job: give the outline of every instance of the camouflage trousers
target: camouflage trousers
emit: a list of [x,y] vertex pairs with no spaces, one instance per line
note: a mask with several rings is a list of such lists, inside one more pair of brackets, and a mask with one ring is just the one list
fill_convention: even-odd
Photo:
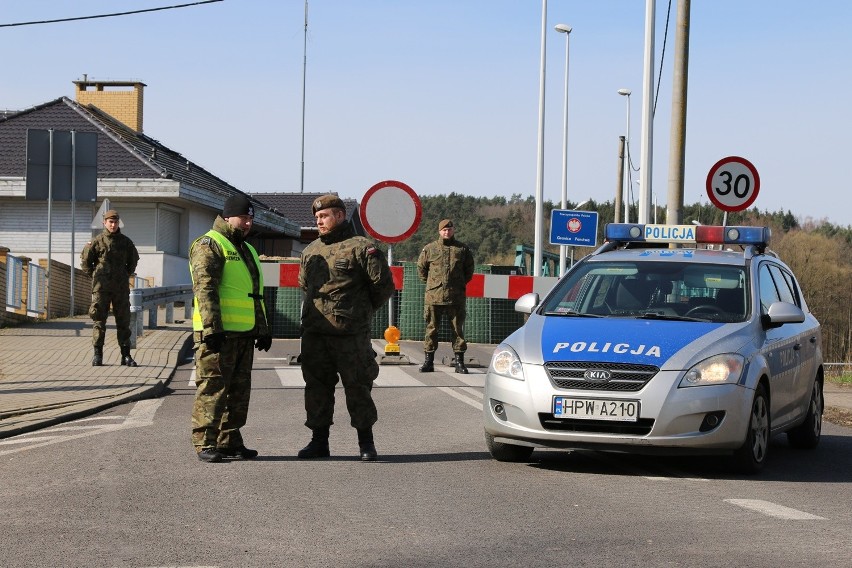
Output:
[[458,305],[427,305],[424,306],[424,317],[426,324],[424,346],[424,352],[433,352],[437,350],[438,344],[438,332],[441,322],[442,316],[446,315],[449,319],[453,336],[453,340],[452,345],[454,353],[461,353],[466,351],[467,345],[464,335],[464,327],[466,316],[466,309],[464,304]]
[[198,451],[204,448],[238,448],[244,445],[239,429],[246,424],[251,390],[251,372],[253,361],[254,338],[248,337],[227,338],[220,353],[212,353],[204,343],[197,343],[201,333],[196,333],[196,392],[192,415],[192,442]]
[[333,424],[335,389],[339,379],[342,383],[352,426],[357,429],[369,428],[378,421],[377,410],[371,394],[373,382],[378,377],[379,369],[372,346],[369,333],[337,336],[305,333],[302,338],[301,347],[302,372],[305,383],[305,406],[307,417],[305,424],[310,429],[324,428]]
[[93,321],[92,340],[93,347],[103,347],[105,338],[106,324],[111,305],[116,325],[118,345],[129,347],[131,334],[130,325],[130,315],[129,288],[120,289],[118,286],[115,292],[103,288],[92,293],[92,300],[89,310],[89,315]]

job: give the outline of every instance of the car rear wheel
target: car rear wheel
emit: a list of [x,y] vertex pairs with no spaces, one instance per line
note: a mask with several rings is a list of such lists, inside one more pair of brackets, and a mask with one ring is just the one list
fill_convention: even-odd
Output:
[[495,441],[494,436],[486,432],[485,434],[486,444],[491,455],[495,460],[505,462],[519,462],[528,460],[534,450],[532,447],[509,444]]
[[768,451],[771,421],[768,396],[764,385],[759,385],[755,391],[751,409],[749,424],[744,443],[733,455],[733,463],[737,470],[749,474],[757,473],[762,469],[765,463]]
[[787,432],[788,441],[792,447],[803,449],[813,449],[818,445],[821,435],[822,419],[824,407],[824,401],[821,384],[818,380],[815,380],[813,387],[807,415],[803,423]]

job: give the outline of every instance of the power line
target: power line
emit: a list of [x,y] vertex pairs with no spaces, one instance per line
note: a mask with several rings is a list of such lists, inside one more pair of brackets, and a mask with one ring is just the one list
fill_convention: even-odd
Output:
[[224,1],[222,0],[203,0],[201,1],[184,4],[161,7],[124,12],[95,15],[49,20],[36,21],[5,24],[0,24],[0,27],[11,27],[33,25],[85,20],[112,17],[175,9]]

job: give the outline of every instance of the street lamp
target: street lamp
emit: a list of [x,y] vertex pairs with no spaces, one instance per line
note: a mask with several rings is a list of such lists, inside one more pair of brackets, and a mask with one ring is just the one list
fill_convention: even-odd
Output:
[[626,166],[624,169],[627,174],[625,184],[623,200],[624,206],[624,223],[629,222],[629,196],[631,185],[631,172],[630,149],[630,102],[631,90],[624,88],[618,90],[618,94],[626,97],[627,105],[627,119],[625,143],[626,149],[625,156]]
[[[564,93],[564,114],[563,137],[563,157],[561,207],[563,210],[567,208],[567,157],[568,135],[568,94],[569,62],[569,41],[572,28],[564,24],[557,24],[554,29],[560,33],[564,33],[566,37],[565,60]],[[565,275],[567,245],[560,245],[559,276]]]

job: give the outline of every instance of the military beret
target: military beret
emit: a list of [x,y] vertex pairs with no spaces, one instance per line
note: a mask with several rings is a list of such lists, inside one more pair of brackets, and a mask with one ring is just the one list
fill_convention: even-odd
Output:
[[438,230],[441,230],[445,228],[454,228],[454,226],[452,220],[448,219],[444,219],[439,222],[438,226]]
[[321,210],[329,208],[337,208],[345,210],[346,208],[342,200],[335,194],[326,194],[313,201],[312,208],[312,212],[315,214]]
[[110,209],[104,213],[103,217],[105,220],[108,219],[118,219],[120,218],[118,213],[116,210]]
[[254,216],[254,209],[248,198],[242,195],[233,195],[226,200],[223,209],[222,216],[223,218],[234,217],[243,215]]

